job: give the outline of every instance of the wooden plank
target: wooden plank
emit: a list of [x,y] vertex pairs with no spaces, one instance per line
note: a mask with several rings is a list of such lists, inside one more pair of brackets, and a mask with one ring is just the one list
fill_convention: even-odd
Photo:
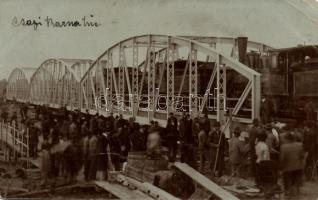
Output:
[[35,196],[41,197],[44,194],[50,193],[54,191],[55,192],[64,191],[78,187],[80,187],[80,184],[76,184],[72,185],[64,185],[57,187],[53,189],[45,189],[33,191],[25,192],[27,193],[12,194],[13,197],[9,196],[9,197],[14,198],[26,198],[30,197],[35,198]]
[[221,199],[226,200],[239,200],[239,198],[238,198],[218,185],[216,184],[194,169],[192,168],[188,165],[184,163],[175,162],[174,165],[177,168],[184,173],[190,177],[196,182],[198,183],[205,188],[210,191],[214,194]]
[[130,199],[141,200],[152,200],[154,199],[141,192],[136,190],[131,190],[126,187],[123,186],[115,183],[110,183],[106,181],[94,181],[95,184],[100,187],[104,189],[121,199],[126,199],[124,200]]
[[41,168],[40,159],[40,158],[39,157],[41,156],[38,157],[39,159],[34,159],[36,160],[32,159],[29,159],[29,162],[38,168]]
[[159,200],[178,200],[180,199],[163,190],[162,189],[155,186],[149,183],[146,182],[144,183],[143,184],[148,191],[149,194]]
[[158,200],[178,200],[180,199],[167,192],[147,182],[141,182],[126,176],[122,175],[118,175],[117,177],[117,181],[118,181],[121,183],[130,187],[132,187],[132,186],[145,193],[148,194],[154,198]]
[[0,185],[0,190],[4,191],[8,190],[8,193],[19,192],[28,192],[30,191],[24,188],[21,188],[9,186],[10,187],[5,186],[7,187],[1,186]]
[[[39,155],[37,159],[31,159],[33,158],[29,159],[29,162],[34,166],[38,168],[41,168],[41,162],[40,158],[41,160],[41,155]],[[19,160],[21,161],[25,161],[25,163],[28,159],[24,157],[20,157]]]

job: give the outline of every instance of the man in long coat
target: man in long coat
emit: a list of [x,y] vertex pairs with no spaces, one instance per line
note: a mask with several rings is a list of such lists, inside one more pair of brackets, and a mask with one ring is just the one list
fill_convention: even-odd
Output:
[[196,168],[196,161],[194,153],[194,139],[192,133],[192,119],[191,119],[189,114],[187,114],[183,116],[184,117],[180,120],[180,124],[179,128],[181,143],[182,143],[181,150],[181,162],[184,162],[188,164],[194,168]]
[[169,116],[167,123],[166,129],[167,133],[167,142],[169,154],[168,152],[169,161],[172,162],[174,162],[176,158],[177,149],[178,145],[177,146],[178,136],[178,129],[177,131],[178,123],[176,118],[175,118],[173,113],[170,113]]

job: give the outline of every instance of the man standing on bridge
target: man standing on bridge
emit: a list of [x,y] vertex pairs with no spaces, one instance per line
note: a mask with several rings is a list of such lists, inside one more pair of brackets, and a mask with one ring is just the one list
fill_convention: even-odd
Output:
[[169,116],[167,123],[166,129],[167,133],[167,137],[168,153],[168,157],[170,162],[174,162],[176,158],[177,149],[178,133],[177,126],[178,128],[178,123],[176,118],[175,118],[173,113],[170,113]]
[[30,147],[29,152],[30,156],[34,159],[36,159],[37,155],[38,138],[38,131],[36,127],[34,126],[34,122],[32,121],[30,122],[29,131],[29,149]]
[[185,114],[184,112],[183,117],[180,121],[179,129],[181,144],[182,144],[181,149],[181,162],[184,162],[190,165],[191,167],[196,168],[196,162],[194,150],[194,139],[192,133],[192,119],[191,119],[189,114]]

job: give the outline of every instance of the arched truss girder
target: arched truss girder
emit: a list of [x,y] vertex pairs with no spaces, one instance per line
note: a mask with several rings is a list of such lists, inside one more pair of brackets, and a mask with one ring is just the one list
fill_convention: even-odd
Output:
[[48,59],[42,63],[33,75],[31,79],[31,87],[30,96],[32,103],[43,105],[44,104],[49,105],[53,107],[65,106],[69,106],[73,108],[77,105],[78,107],[81,98],[80,85],[79,85],[81,77],[89,67],[91,62],[90,60],[78,59]]
[[9,76],[8,80],[6,98],[11,100],[15,99],[18,101],[23,102],[27,102],[29,99],[30,83],[30,79],[32,75],[36,69],[34,68],[15,68],[11,73]]
[[[230,50],[227,54],[234,58],[238,60],[238,38],[226,37],[213,37],[193,36],[177,36],[184,38],[196,41],[204,44],[215,49],[219,48],[222,49],[222,46],[225,45],[230,46]],[[247,51],[251,51],[258,52],[262,55],[268,54],[266,53],[269,51],[274,49],[276,49],[268,45],[258,42],[248,40],[247,43]],[[162,54],[166,49],[167,48],[163,48],[156,52],[157,53]],[[143,67],[146,61],[142,61],[144,62],[140,63],[139,68]],[[211,60],[208,56],[206,59],[207,61]]]
[[[235,51],[234,55],[235,53],[237,56],[238,48],[238,40],[237,38],[227,37],[213,37],[195,36],[179,36],[190,40],[194,40],[198,42],[207,44],[212,47],[216,47],[214,46],[220,44],[224,45],[225,44],[230,45],[232,46],[232,50],[231,54]],[[247,43],[247,48],[253,50],[259,51],[262,55],[270,50],[273,50],[274,48],[268,45],[258,42],[248,40]]]
[[[188,74],[189,94],[195,95],[189,95],[188,109],[193,116],[201,113],[205,106],[208,94],[202,98],[196,97],[198,84],[198,54],[202,53],[215,60],[215,67],[211,67],[213,70],[209,83],[206,89],[213,90],[212,86],[215,78],[217,83],[217,108],[214,116],[217,120],[222,121],[224,117],[224,101],[226,101],[226,71],[231,70],[235,71],[247,79],[247,85],[241,93],[235,105],[232,109],[232,113],[236,115],[249,96],[251,96],[251,114],[250,118],[244,121],[249,122],[253,119],[259,117],[260,101],[260,74],[254,70],[246,66],[230,56],[223,53],[198,41],[188,39],[184,37],[178,37],[162,35],[144,35],[126,39],[114,45],[105,51],[91,66],[87,71],[81,80],[81,84],[85,100],[82,108],[92,109],[101,112],[105,109],[95,102],[99,101],[100,94],[106,97],[106,106],[105,110],[111,111],[114,107],[114,103],[124,105],[118,96],[129,93],[129,104],[132,104],[132,108],[127,113],[138,118],[143,115],[144,110],[140,110],[140,97],[143,90],[145,78],[147,80],[148,110],[146,115],[150,121],[159,113],[156,109],[159,91],[156,90],[158,83],[162,84],[164,76],[166,79],[165,90],[166,99],[165,106],[166,104],[165,116],[163,119],[167,117],[167,113],[172,112],[171,106],[175,97],[174,66],[175,61],[179,60],[178,51],[181,48],[186,48],[188,52],[187,66]],[[141,47],[147,48],[146,57],[141,78],[138,74],[140,66],[138,59],[139,54],[138,52]],[[131,49],[133,59],[130,73],[126,62],[126,49]],[[116,51],[119,55],[118,67],[113,65],[113,55]],[[159,72],[155,72],[157,63],[163,63],[159,68]],[[112,97],[113,94],[117,95],[114,101]]]

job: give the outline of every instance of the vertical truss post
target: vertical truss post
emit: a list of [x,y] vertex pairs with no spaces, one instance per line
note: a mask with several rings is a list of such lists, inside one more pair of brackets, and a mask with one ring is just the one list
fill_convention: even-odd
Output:
[[64,105],[64,99],[66,87],[66,83],[64,78],[63,75],[65,73],[64,71],[64,67],[61,61],[60,63],[60,80],[62,80],[61,86],[62,90],[61,91],[61,95],[60,97],[61,103],[60,103],[63,107]]
[[[82,110],[83,106],[83,98],[82,89],[81,91],[82,85],[80,80],[77,84],[78,100],[78,106],[79,110]],[[82,71],[82,67],[84,70],[86,62],[82,62],[84,63],[81,63],[78,69],[78,73],[79,73],[78,77],[81,77],[82,73],[83,75]]]
[[68,92],[68,82],[66,78],[66,69],[64,68],[66,68],[64,65],[63,69],[64,67],[63,83],[64,92],[63,97],[63,104],[66,105],[67,98]]
[[124,96],[125,94],[125,76],[124,72],[125,68],[125,57],[124,48],[121,43],[119,46],[119,74],[118,81],[119,96],[120,102],[118,102],[119,104],[119,113],[123,113],[123,112],[125,108]]
[[19,72],[18,74],[15,78],[16,85],[17,91],[16,99],[19,100],[20,100],[21,95],[19,79],[20,77],[19,76]]
[[57,78],[58,82],[58,87],[59,85],[58,90],[59,90],[58,93],[58,104],[63,105],[63,100],[64,88],[62,83],[61,85],[61,82],[63,83],[64,81],[65,80],[60,81],[62,77],[62,73],[63,67],[61,62],[59,60],[58,64],[59,62],[59,67],[58,80]]
[[[50,98],[50,75],[48,72],[45,77],[45,90],[46,104],[49,104]],[[52,73],[51,71],[52,61],[49,62],[47,67],[50,69],[50,73]]]
[[65,84],[64,96],[63,100],[63,104],[65,105],[67,104],[67,100],[69,91],[69,83],[67,79],[67,75],[66,66],[62,67],[64,68],[64,73],[63,78],[64,82],[63,86]]
[[167,108],[167,118],[169,115],[169,113],[174,111],[174,71],[175,53],[175,47],[172,43],[170,35],[168,38],[167,53],[166,52],[167,58],[167,67],[167,96],[166,100]]
[[76,96],[76,89],[75,84],[76,84],[74,75],[71,72],[69,73],[70,75],[71,91],[71,96],[69,104],[70,104],[72,110],[75,109],[76,101],[75,94]]
[[83,91],[84,93],[85,91],[86,96],[85,94],[86,100],[86,109],[90,109],[91,94],[90,83],[89,77],[91,72],[90,73],[91,69],[90,69],[87,74],[87,77],[85,81],[85,87]]
[[[100,76],[101,76],[100,79],[102,90],[100,93],[100,95],[98,99],[99,99],[100,103],[104,102],[101,100],[105,100],[105,104],[106,104],[105,106],[107,106],[107,104],[106,97],[107,99],[106,94],[107,96],[106,92],[105,81],[105,76],[104,69],[105,71],[104,62],[103,64],[102,60],[98,60],[98,64],[101,71]],[[107,112],[107,109],[106,110]]]
[[[41,103],[42,105],[43,103],[43,95],[44,97],[43,90],[44,85],[43,87],[44,84],[43,77],[42,78],[44,71],[43,73],[43,69],[42,68],[42,73],[38,76],[40,76],[39,80],[40,78],[39,83],[40,81],[39,88],[39,100]],[[43,65],[42,67],[44,67]]]
[[86,78],[82,81],[81,81],[80,85],[81,89],[82,99],[81,97],[82,101],[81,108],[84,109],[88,109],[88,102],[86,89],[87,87],[87,77],[84,77]]
[[77,73],[77,68],[81,67],[80,66],[80,63],[77,63],[74,69],[74,74],[72,74],[72,78],[73,92],[73,101],[71,102],[73,107],[76,108],[78,108],[78,99],[79,101],[77,94],[77,89],[78,89],[77,85],[77,81],[75,77],[76,75],[77,77],[76,71]]
[[107,70],[106,87],[106,97],[107,105],[106,105],[108,110],[112,112],[112,82],[113,84],[112,73],[113,63],[112,56],[111,52],[107,52]]
[[90,86],[89,78],[91,69],[89,69],[87,75],[87,76],[84,83],[85,83],[83,91],[86,104],[86,109],[90,109],[89,104],[90,106],[91,91],[89,86]]
[[[47,82],[46,77],[47,73],[43,73],[42,78],[43,82],[42,93],[43,99],[42,97],[42,101],[45,105],[46,103],[46,98],[47,100],[46,93],[46,86]],[[47,67],[48,64],[46,62],[45,69],[48,70]]]
[[[45,74],[44,70],[42,70],[41,79],[40,77],[41,83],[41,87],[40,94],[41,104],[45,104],[45,91],[44,93],[45,89]],[[46,69],[46,63],[43,67],[43,69]]]
[[152,36],[149,36],[148,51],[148,74],[148,118],[150,122],[154,117],[155,108],[154,104],[155,96],[155,53],[152,38]]
[[86,95],[85,96],[84,98],[86,98],[86,109],[90,109],[91,94],[90,83],[89,77],[91,72],[90,71],[92,70],[89,70],[87,74],[87,77],[85,81],[85,86],[84,90]]
[[132,103],[133,115],[134,117],[137,116],[138,108],[138,101],[139,97],[138,88],[139,77],[138,58],[138,45],[135,39],[134,38],[133,45],[133,61],[132,78]]
[[198,111],[197,86],[197,50],[193,48],[193,43],[191,43],[190,46],[190,54],[189,59],[190,57],[189,74],[190,75],[189,78],[190,78],[189,85],[189,90],[190,88],[189,95],[189,111],[191,116],[194,117],[197,115]]
[[[36,84],[37,82],[36,87],[36,93],[35,95],[36,101],[39,103],[37,104],[41,103],[42,97],[41,91],[42,85],[42,79],[41,77],[37,77],[36,80]],[[41,75],[43,69],[41,69],[41,73],[40,71],[38,76],[42,76]]]
[[217,58],[217,99],[217,121],[222,122],[220,123],[224,124],[224,116],[226,109],[226,66],[222,65],[220,61],[220,55],[218,55]]
[[[156,89],[155,106],[155,110],[160,109],[160,102],[158,101],[160,97],[160,90],[162,83],[163,78],[165,73],[166,67],[166,52],[167,50],[163,51],[159,51],[158,54],[158,64],[159,62],[158,69],[159,81],[157,85],[156,84]],[[158,81],[158,78],[157,79]]]
[[[125,88],[127,84],[127,87],[128,95],[124,93],[123,100],[126,101],[127,98],[128,102],[128,111],[132,111],[131,107],[132,105],[132,95],[131,97],[132,92],[131,89],[132,91],[130,80],[128,68],[126,62],[126,58],[125,51],[123,51],[123,59],[124,75],[125,75],[124,78],[124,88]],[[124,101],[124,106],[125,104],[125,103]],[[125,79],[126,77],[126,81]]]
[[[80,111],[81,107],[80,105],[81,100],[79,99],[81,99],[80,92],[80,82],[79,84],[80,79],[78,80],[76,80],[75,83],[75,94],[76,106]],[[83,63],[81,61],[78,65],[78,68],[76,68],[77,77],[81,77],[81,73],[80,70],[82,66]]]
[[68,75],[69,77],[68,78],[70,85],[69,100],[69,102],[68,103],[72,110],[73,110],[74,98],[73,100],[75,89],[74,91],[75,87],[74,89],[74,83],[72,74],[69,70]]
[[54,76],[54,68],[55,64],[53,59],[50,64],[50,66],[52,69],[51,77],[50,75],[47,80],[48,84],[47,83],[48,87],[48,91],[47,95],[48,103],[50,104],[52,103],[53,89],[52,84],[52,80]]
[[55,90],[53,98],[54,98],[54,104],[57,105],[58,105],[58,94],[59,90],[58,92],[59,85],[58,82],[59,84],[58,80],[59,81],[58,77],[59,75],[59,65],[57,61],[55,61],[56,69],[55,75],[54,78],[54,84]]
[[37,83],[37,79],[36,77],[38,76],[34,76],[31,80],[30,82],[31,88],[32,93],[31,91],[31,97],[30,97],[32,102],[34,103],[36,100],[37,102],[36,98],[37,86],[36,88]]
[[103,94],[103,89],[101,89],[101,85],[100,85],[102,78],[103,75],[102,72],[101,62],[99,58],[97,61],[97,62],[95,77],[95,83],[97,88],[95,89],[97,90],[96,93],[95,103],[97,112],[99,112],[99,109],[100,111],[102,100],[101,102],[101,97]]
[[90,96],[91,105],[94,104],[95,104],[95,107],[97,111],[97,105],[95,103],[96,97],[95,84],[92,77],[93,72],[91,70],[89,76],[91,88],[92,94],[91,98]]
[[53,76],[50,78],[52,78],[51,83],[52,91],[51,96],[51,100],[52,104],[53,104],[57,103],[55,101],[56,89],[55,80],[56,76],[56,72],[57,64],[55,59],[53,62]]

